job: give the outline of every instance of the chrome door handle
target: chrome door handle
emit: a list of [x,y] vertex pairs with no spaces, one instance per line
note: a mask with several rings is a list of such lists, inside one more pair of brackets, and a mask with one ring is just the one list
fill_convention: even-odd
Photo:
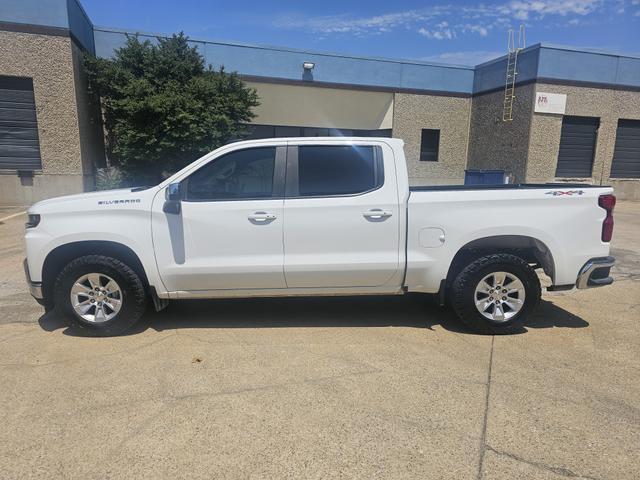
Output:
[[368,219],[377,220],[381,220],[389,217],[392,216],[392,212],[380,209],[371,209],[371,210],[364,212],[363,211],[363,216]]
[[274,214],[262,211],[257,211],[259,212],[255,212],[252,214],[248,215],[248,219],[253,222],[260,223],[266,223],[274,220],[278,217]]

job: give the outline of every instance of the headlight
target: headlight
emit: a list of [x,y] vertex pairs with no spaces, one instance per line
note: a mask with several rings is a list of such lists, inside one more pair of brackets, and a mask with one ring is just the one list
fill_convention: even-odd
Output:
[[37,226],[40,222],[41,218],[39,214],[28,214],[28,219],[25,225],[26,228],[33,228]]

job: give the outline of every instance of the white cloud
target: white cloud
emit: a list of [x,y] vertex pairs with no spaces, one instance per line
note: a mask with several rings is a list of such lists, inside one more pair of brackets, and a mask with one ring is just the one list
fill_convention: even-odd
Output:
[[566,16],[571,14],[580,15],[587,15],[594,12],[604,4],[603,0],[514,0],[503,6],[503,11],[520,20],[527,20],[532,16],[539,19],[552,15]]
[[640,5],[640,0],[618,0],[617,4],[609,0],[509,0],[497,3],[488,3],[455,5],[447,4],[434,5],[426,8],[395,12],[379,15],[360,17],[342,15],[309,17],[305,16],[290,16],[278,19],[275,23],[277,27],[299,29],[305,29],[318,34],[346,34],[360,36],[386,33],[400,28],[414,31],[428,39],[443,40],[456,38],[459,34],[486,36],[494,29],[503,29],[509,25],[523,21],[530,23],[550,17],[565,18],[565,24],[576,26],[582,23],[580,19],[595,13],[609,12],[620,15],[620,2],[629,2],[635,6]]
[[489,29],[493,28],[493,25],[484,26],[481,24],[464,24],[461,28],[464,33],[476,33],[485,38],[488,34]]
[[[430,30],[423,28],[418,29],[418,33],[430,39],[442,40],[447,39],[452,39],[456,36],[455,32],[447,28],[443,28],[435,30]],[[439,27],[440,25],[436,26]]]
[[302,16],[290,16],[279,19],[274,24],[279,27],[301,29],[308,29],[317,33],[353,33],[357,34],[372,33],[383,31],[388,31],[412,23],[418,14],[418,12],[412,10],[369,17],[353,18],[345,15],[312,17]]

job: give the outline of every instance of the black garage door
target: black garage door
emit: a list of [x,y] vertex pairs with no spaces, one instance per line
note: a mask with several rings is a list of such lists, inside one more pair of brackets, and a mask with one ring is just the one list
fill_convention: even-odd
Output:
[[32,80],[27,78],[5,77],[0,76],[0,169],[21,170],[32,170],[41,169],[41,161],[38,137],[35,105]]
[[562,125],[560,145],[557,164],[556,177],[578,177],[582,178],[591,177],[594,157],[597,133],[599,125],[599,118],[589,117],[584,117],[564,116]]
[[611,171],[611,178],[640,178],[640,120],[625,120],[621,119],[618,123],[617,133],[614,153]]

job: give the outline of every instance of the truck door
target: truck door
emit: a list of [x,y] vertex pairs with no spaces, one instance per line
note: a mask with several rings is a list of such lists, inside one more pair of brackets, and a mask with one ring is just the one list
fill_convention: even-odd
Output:
[[269,289],[285,287],[283,268],[283,209],[284,175],[286,147],[269,146],[234,150],[211,161],[193,173],[180,184],[183,196],[179,213],[163,213],[164,198],[159,194],[153,202],[153,236],[156,259],[162,280],[169,291],[199,291],[229,289]]
[[297,146],[289,146],[287,157],[284,242],[285,253],[284,268],[288,288],[307,287],[319,288],[330,287],[377,287],[389,282],[399,269],[399,204],[394,163],[383,159],[383,154],[392,155],[392,150],[387,146],[378,145],[368,144],[363,145],[320,143],[316,144],[303,142]]

